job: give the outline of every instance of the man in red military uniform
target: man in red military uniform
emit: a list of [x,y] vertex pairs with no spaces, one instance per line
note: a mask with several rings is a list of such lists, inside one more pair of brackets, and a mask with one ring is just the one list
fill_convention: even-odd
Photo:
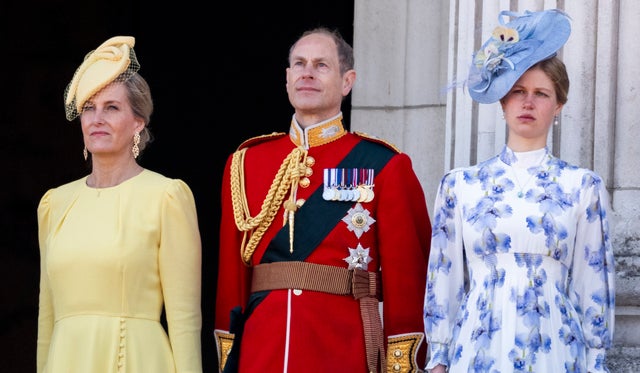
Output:
[[341,102],[350,92],[356,76],[353,66],[353,50],[336,31],[320,28],[305,32],[291,48],[286,76],[288,97],[295,110],[288,134],[276,133],[247,140],[228,159],[223,177],[219,267],[216,307],[215,333],[220,367],[224,372],[420,372],[424,366],[426,355],[422,311],[431,228],[423,191],[413,170],[410,158],[386,142],[345,130],[342,121]]

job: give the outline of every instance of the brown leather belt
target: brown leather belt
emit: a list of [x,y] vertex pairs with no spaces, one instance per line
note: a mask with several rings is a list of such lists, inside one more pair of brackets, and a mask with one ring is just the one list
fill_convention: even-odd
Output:
[[386,371],[386,358],[384,349],[382,324],[378,307],[381,292],[380,281],[378,273],[361,270],[349,270],[345,268],[299,261],[258,264],[253,267],[252,286],[252,292],[280,289],[296,289],[316,291],[339,295],[352,295],[355,299],[359,300],[366,347],[368,368],[370,372],[378,372],[378,362],[380,362],[381,373]]

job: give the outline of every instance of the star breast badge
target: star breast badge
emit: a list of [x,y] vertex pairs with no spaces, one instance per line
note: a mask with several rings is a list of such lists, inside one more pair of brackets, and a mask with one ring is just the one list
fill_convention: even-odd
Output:
[[342,260],[348,263],[348,270],[356,269],[367,270],[368,264],[372,259],[369,255],[370,248],[364,249],[359,243],[355,249],[349,248],[350,255]]
[[367,233],[371,226],[376,220],[370,216],[370,212],[363,208],[362,204],[357,203],[354,207],[350,208],[346,216],[341,220],[347,224],[348,230],[354,232],[359,239],[365,231]]

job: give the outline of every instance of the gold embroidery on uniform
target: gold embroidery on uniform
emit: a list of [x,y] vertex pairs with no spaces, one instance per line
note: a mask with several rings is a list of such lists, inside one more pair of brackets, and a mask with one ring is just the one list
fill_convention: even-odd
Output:
[[232,347],[235,335],[231,333],[224,332],[219,330],[215,330],[214,333],[218,352],[217,350],[219,365],[219,371],[223,370]]
[[393,336],[388,337],[387,359],[387,372],[417,373],[422,371],[418,366],[416,357],[418,349],[424,337],[423,333],[413,333],[407,334]]

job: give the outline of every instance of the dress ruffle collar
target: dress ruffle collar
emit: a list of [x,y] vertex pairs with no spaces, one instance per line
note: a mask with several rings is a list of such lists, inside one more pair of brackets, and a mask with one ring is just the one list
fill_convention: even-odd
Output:
[[504,163],[513,167],[526,169],[535,166],[540,165],[549,154],[549,150],[548,147],[530,151],[522,152],[516,152],[507,146],[505,145],[499,157]]

